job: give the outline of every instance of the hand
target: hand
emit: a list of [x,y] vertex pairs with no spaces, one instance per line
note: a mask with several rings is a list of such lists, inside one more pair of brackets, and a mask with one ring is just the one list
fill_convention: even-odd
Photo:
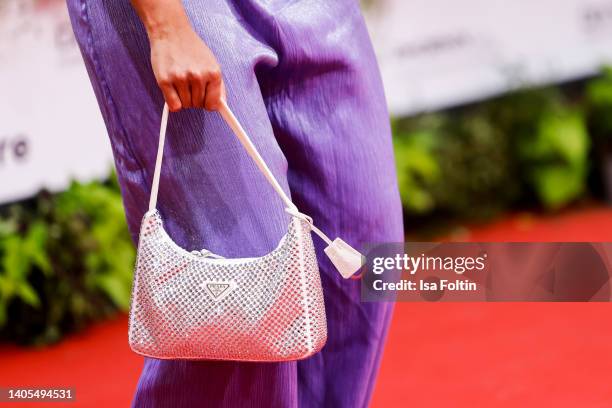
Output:
[[212,52],[204,42],[191,27],[186,27],[158,36],[151,36],[151,60],[154,73],[158,84],[171,111],[176,111],[186,108],[204,108],[208,110],[218,110],[221,106],[221,101],[225,99],[225,90],[220,67]]

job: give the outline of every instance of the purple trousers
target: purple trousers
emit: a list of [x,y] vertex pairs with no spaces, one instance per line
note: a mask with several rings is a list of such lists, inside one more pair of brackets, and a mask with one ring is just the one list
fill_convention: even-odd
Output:
[[[357,0],[183,0],[193,26],[215,54],[223,70],[230,105],[277,178],[299,208],[331,237],[339,236],[357,248],[368,242],[403,241],[403,229],[387,109],[374,55]],[[304,361],[279,363],[251,363],[199,361],[163,361],[147,358],[133,402],[136,407],[364,407],[368,404],[376,376],[392,311],[391,303],[360,303],[360,281],[342,279],[322,252],[325,243],[314,237],[322,277],[329,335],[323,351]],[[272,250],[286,231],[289,220],[283,205],[217,113],[191,109],[170,115],[158,205],[170,236],[187,250],[207,248],[226,257],[260,256]],[[72,23],[111,141],[130,231],[136,241],[140,221],[148,205],[163,100],[150,67],[150,51],[145,31],[128,0],[67,0]]]

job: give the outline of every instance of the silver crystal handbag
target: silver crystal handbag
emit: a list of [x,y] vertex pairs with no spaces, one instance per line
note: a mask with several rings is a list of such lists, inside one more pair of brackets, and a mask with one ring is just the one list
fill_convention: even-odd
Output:
[[156,207],[168,116],[168,105],[163,107],[157,156],[148,211],[142,219],[134,277],[129,322],[129,344],[133,351],[144,356],[162,359],[193,359],[249,361],[282,361],[303,359],[319,351],[326,342],[327,331],[323,292],[311,232],[316,232],[328,245],[324,251],[344,278],[348,278],[362,266],[362,255],[339,238],[332,241],[313,225],[313,219],[300,212],[285,193],[228,106],[224,102],[220,113],[274,190],[285,203],[287,212],[291,215],[287,231],[275,249],[261,257],[228,259],[207,250],[189,251],[178,246],[164,229],[162,217]]

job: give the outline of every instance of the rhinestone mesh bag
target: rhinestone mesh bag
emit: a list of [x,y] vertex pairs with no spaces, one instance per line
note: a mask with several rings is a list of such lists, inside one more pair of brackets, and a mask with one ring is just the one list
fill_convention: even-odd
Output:
[[311,218],[299,212],[278,184],[229,108],[225,104],[220,112],[262,172],[287,205],[287,212],[292,215],[287,232],[273,251],[261,257],[226,259],[207,250],[190,252],[178,246],[165,231],[162,219],[156,205],[169,107],[164,108],[157,159],[149,209],[142,219],[132,293],[129,323],[129,343],[133,351],[142,355],[162,359],[191,359],[257,361],[285,361],[305,358],[319,351],[326,342],[327,330],[323,295],[317,261],[311,235],[312,230],[330,244],[325,252],[342,273],[356,258],[359,254],[338,238],[333,242],[314,226]]

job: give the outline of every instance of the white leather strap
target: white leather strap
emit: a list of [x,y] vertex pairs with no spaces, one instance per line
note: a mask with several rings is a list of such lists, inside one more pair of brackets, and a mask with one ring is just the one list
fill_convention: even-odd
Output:
[[[311,217],[300,212],[284,191],[272,173],[243,128],[224,100],[219,112],[264,176],[286,205],[286,211],[291,215],[306,221],[310,224],[312,230],[328,244],[325,251],[334,265],[338,268],[343,277],[347,278],[353,275],[362,265],[362,255],[339,238],[332,241],[320,230],[314,225]],[[160,127],[158,148],[149,205],[149,211],[156,209],[165,140],[169,111],[168,105],[164,104]]]
[[[297,213],[297,208],[286,194],[263,159],[240,123],[224,101],[219,112],[257,166],[261,172],[283,201],[291,214]],[[159,186],[165,140],[169,113],[168,105],[164,104],[161,121],[159,136],[159,141],[156,161],[149,206],[149,211],[156,208]]]
[[150,198],[149,203],[149,211],[150,211],[156,208],[159,186],[161,169],[163,158],[163,154],[165,142],[165,138],[169,113],[169,108],[167,104],[164,104],[161,121],[159,136],[158,148],[155,167]]
[[272,173],[247,134],[225,101],[222,101],[222,106],[219,112],[228,125],[232,130],[256,165],[283,201],[288,209],[293,209],[297,212],[297,208],[286,194]]
[[[287,212],[293,216],[303,219],[310,223],[313,228],[313,231],[329,244],[331,241],[327,236],[314,226],[310,217],[304,214],[300,213],[295,205],[284,191],[259,153],[244,129],[228,106],[224,100],[222,106],[219,112],[264,176],[285,204]],[[149,211],[156,208],[165,141],[169,112],[168,104],[164,104],[161,121],[159,136],[159,142],[154,173],[149,206]]]

